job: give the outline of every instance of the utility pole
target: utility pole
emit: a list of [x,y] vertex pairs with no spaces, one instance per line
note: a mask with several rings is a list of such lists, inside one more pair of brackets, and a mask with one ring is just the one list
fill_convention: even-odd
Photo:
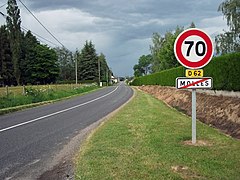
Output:
[[109,74],[108,70],[108,66],[106,69],[106,77],[107,85],[108,87],[109,80],[108,79],[108,74],[109,76],[108,72]]
[[76,82],[76,86],[78,83],[78,79],[77,72],[78,74],[77,67],[77,56],[75,59],[75,76],[76,80],[75,78]]
[[98,78],[99,82],[99,87],[100,85],[100,75],[101,77],[100,68],[100,59],[98,57],[98,72],[99,80]]

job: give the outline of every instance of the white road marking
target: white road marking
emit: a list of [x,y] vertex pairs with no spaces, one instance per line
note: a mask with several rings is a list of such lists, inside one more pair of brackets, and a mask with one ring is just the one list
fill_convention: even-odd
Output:
[[26,166],[31,166],[39,162],[41,159],[37,159],[33,161]]
[[75,106],[59,111],[43,116],[35,119],[31,120],[18,124],[2,129],[0,129],[0,133],[22,126],[28,124],[44,119],[55,115],[69,111],[88,104],[94,102],[107,96],[113,93],[117,90],[119,86],[117,86],[114,90],[104,95],[97,98],[81,104]]

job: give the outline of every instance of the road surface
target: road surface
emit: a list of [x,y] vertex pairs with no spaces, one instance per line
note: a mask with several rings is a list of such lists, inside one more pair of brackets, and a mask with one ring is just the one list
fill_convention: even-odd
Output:
[[46,166],[45,170],[55,155],[84,128],[101,119],[116,109],[129,100],[133,93],[132,89],[123,83],[122,83],[117,86],[108,87],[86,95],[48,105],[17,112],[6,115],[0,116],[0,179],[16,179],[25,176],[35,180],[40,174],[36,172],[32,171],[32,169]]

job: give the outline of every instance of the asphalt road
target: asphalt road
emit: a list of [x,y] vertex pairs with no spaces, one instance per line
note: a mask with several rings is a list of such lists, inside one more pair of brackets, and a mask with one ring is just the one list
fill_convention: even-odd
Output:
[[0,179],[16,179],[22,174],[30,173],[30,178],[37,178],[37,174],[32,174],[31,168],[39,166],[43,166],[53,158],[55,154],[59,152],[65,145],[83,129],[104,117],[125,103],[133,94],[132,89],[121,82],[118,86],[108,87],[86,95],[48,105],[17,112],[6,115],[0,116]]

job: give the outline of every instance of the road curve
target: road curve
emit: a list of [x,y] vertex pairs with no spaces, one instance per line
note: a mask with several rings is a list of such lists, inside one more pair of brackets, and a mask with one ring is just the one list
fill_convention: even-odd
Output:
[[[0,179],[17,179],[19,174],[28,173],[32,166],[44,165],[44,163],[49,161],[58,152],[74,137],[82,130],[104,117],[119,107],[130,99],[134,91],[123,83],[122,83],[117,86],[108,87],[86,95],[48,105],[17,112],[6,115],[0,116]],[[31,178],[35,179],[40,174],[31,174]]]

